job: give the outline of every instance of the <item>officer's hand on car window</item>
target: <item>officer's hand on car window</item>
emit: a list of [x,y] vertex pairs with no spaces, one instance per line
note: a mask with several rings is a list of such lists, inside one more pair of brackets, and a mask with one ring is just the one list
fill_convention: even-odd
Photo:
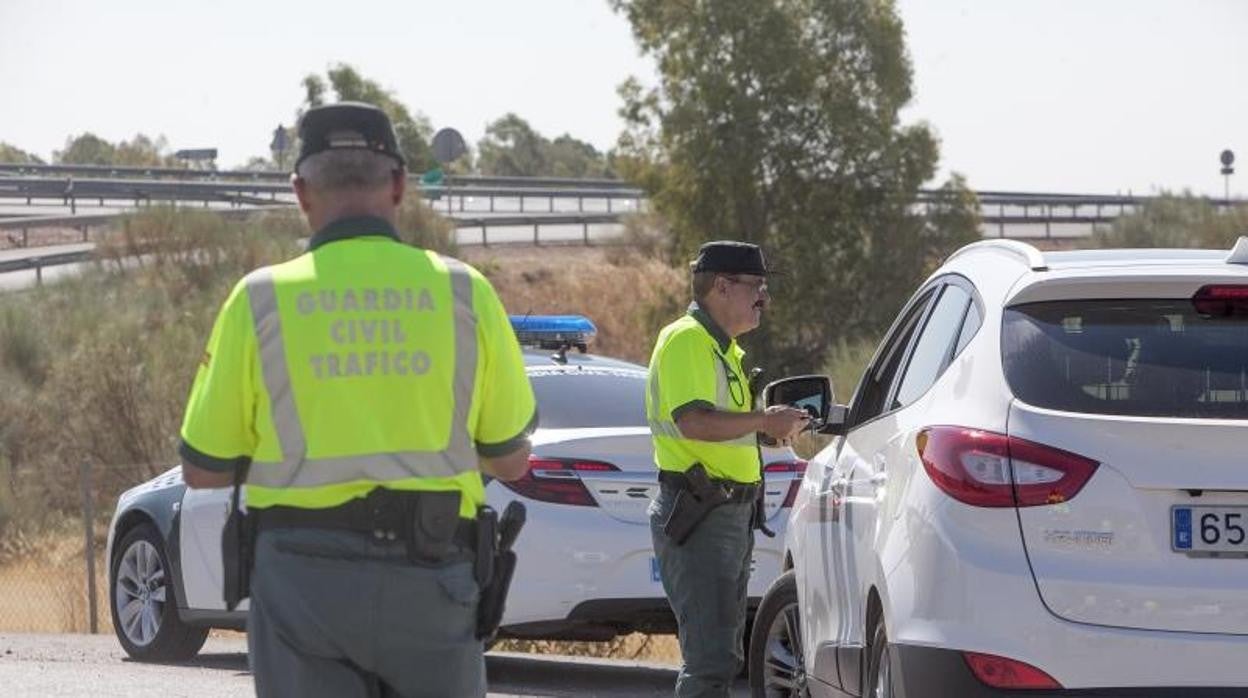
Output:
[[762,431],[773,439],[782,442],[786,441],[796,435],[806,424],[811,416],[804,410],[783,405],[772,405],[765,410],[763,427]]

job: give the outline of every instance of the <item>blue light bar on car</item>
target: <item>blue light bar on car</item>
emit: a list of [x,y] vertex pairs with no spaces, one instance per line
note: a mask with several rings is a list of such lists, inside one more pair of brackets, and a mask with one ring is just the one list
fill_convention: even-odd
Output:
[[511,315],[509,319],[521,345],[549,346],[554,345],[586,345],[596,336],[596,327],[588,318],[578,315],[529,315],[525,316]]

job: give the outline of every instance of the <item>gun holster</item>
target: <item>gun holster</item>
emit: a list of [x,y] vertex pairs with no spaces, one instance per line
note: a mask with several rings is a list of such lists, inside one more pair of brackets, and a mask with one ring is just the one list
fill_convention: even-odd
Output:
[[710,512],[714,508],[729,501],[730,497],[725,489],[710,480],[702,464],[696,463],[683,473],[688,486],[679,490],[668,517],[663,526],[664,533],[677,545],[682,545]]
[[476,574],[481,590],[478,609],[476,637],[488,643],[495,638],[504,613],[506,599],[516,567],[517,559],[515,552],[511,549],[525,521],[525,506],[519,502],[513,501],[508,504],[500,520],[495,510],[483,506],[477,513],[477,538],[478,542]]
[[241,601],[250,596],[250,577],[254,562],[254,552],[256,533],[256,515],[250,515],[240,507],[240,491],[246,478],[249,462],[235,466],[230,508],[223,530],[221,542],[223,578],[223,597],[226,610],[233,611]]
[[[760,474],[759,486],[755,501],[751,524],[752,528],[759,531],[768,538],[774,538],[776,534],[766,524],[765,496],[766,486],[766,469],[763,465],[761,446],[759,450]],[[758,438],[760,444],[765,443],[764,438],[771,438],[759,431]],[[774,439],[771,445],[775,445]]]

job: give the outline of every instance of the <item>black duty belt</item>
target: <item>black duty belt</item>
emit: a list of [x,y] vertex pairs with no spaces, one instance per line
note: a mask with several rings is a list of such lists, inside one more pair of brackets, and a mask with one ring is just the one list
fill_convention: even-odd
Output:
[[[399,493],[378,488],[366,496],[331,508],[311,509],[279,505],[251,511],[257,516],[258,530],[281,528],[307,528],[341,530],[369,534],[377,540],[407,541],[411,528],[407,523],[416,515],[420,500],[419,493]],[[476,550],[476,522],[460,517],[452,541],[467,550]]]
[[[742,483],[726,479],[716,479],[712,478],[711,482],[724,488],[729,497],[729,501],[733,503],[742,503],[753,502],[756,498],[759,485],[755,483]],[[689,479],[682,473],[674,471],[660,470],[658,477],[660,483],[667,484],[679,490],[690,489]]]

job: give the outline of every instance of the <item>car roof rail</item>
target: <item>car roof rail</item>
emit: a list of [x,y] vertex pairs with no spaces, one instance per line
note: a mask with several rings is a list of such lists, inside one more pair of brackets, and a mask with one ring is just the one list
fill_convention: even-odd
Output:
[[1229,264],[1248,264],[1248,236],[1240,236],[1227,257],[1225,261]]
[[1016,257],[1034,271],[1047,271],[1048,267],[1042,253],[1034,246],[1017,240],[999,239],[988,239],[969,244],[953,252],[946,260],[947,262],[959,256],[982,251],[993,251],[1002,252]]

